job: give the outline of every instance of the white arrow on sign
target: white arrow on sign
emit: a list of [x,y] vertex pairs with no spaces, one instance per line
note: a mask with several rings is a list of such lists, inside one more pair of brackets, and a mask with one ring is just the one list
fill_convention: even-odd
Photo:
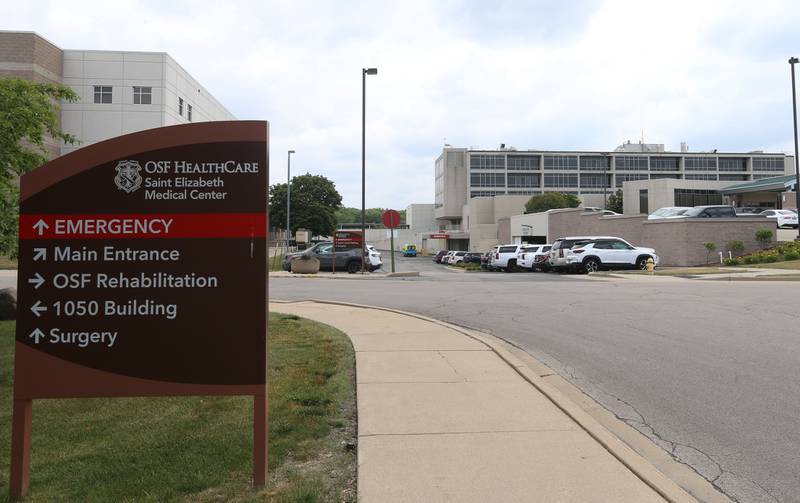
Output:
[[34,248],[35,253],[33,257],[34,262],[35,261],[42,260],[46,260],[46,248]]
[[34,278],[32,278],[28,279],[28,282],[35,285],[35,289],[38,289],[45,281],[45,279],[38,273],[37,272]]
[[45,337],[45,335],[41,330],[37,328],[29,335],[30,338],[34,338],[35,342],[35,344],[38,344],[41,337]]
[[34,229],[37,230],[39,235],[41,236],[44,232],[44,230],[50,227],[43,219],[38,220],[33,226]]
[[41,316],[40,312],[45,312],[47,311],[47,307],[41,305],[41,301],[37,301],[31,308],[31,310],[37,317]]

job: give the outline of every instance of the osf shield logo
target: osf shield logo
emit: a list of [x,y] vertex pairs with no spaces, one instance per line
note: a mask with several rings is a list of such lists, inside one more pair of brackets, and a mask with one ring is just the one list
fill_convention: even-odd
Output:
[[118,163],[116,167],[117,174],[114,179],[116,186],[127,193],[131,193],[140,188],[142,184],[141,167],[137,161],[127,160],[123,160]]

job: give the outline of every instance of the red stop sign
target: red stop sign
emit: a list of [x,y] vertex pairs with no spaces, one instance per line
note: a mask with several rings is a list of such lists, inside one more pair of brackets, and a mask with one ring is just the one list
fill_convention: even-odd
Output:
[[397,228],[401,222],[401,217],[399,212],[395,210],[386,210],[382,215],[382,222],[385,227],[391,229]]

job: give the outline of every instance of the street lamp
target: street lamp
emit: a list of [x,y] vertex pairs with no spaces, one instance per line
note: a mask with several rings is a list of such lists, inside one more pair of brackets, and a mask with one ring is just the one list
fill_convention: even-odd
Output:
[[366,76],[369,75],[376,75],[378,72],[377,68],[362,68],[362,209],[361,219],[362,241],[362,265],[361,269],[362,275],[365,271],[364,263],[366,251],[365,204],[365,110],[366,100],[365,96]]
[[290,167],[291,163],[291,155],[296,152],[293,150],[288,150],[287,157],[287,212],[286,221],[287,243],[287,252],[289,247],[290,239],[290,200],[291,192],[290,187],[291,175],[291,171]]
[[[795,172],[796,176],[795,183],[796,205],[796,209],[800,210],[800,168],[798,156],[798,142],[797,119],[797,109],[795,83],[795,72],[794,65],[800,61],[795,57],[790,57],[789,62],[791,67],[792,87],[793,114],[794,124],[794,135],[795,157]],[[795,240],[800,241],[800,226],[798,226],[798,235]]]

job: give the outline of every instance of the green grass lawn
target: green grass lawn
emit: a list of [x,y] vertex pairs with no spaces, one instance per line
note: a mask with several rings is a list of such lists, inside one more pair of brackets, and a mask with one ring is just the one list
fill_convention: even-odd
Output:
[[[39,400],[34,402],[30,496],[27,501],[155,501],[237,501],[312,502],[355,501],[356,454],[341,445],[356,442],[353,350],[346,336],[333,328],[296,317],[270,314],[269,460],[270,476],[268,487],[258,491],[251,488],[252,462],[252,397],[205,397]],[[10,451],[10,428],[13,364],[14,322],[0,322],[0,501],[7,501]]]

